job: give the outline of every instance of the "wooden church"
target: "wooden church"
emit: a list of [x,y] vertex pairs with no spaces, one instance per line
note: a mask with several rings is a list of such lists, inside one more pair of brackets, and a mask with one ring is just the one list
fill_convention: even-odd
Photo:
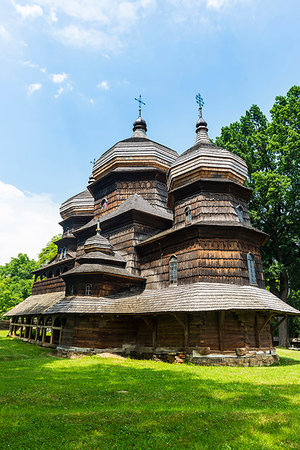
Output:
[[286,316],[300,313],[265,289],[259,248],[269,239],[266,234],[251,226],[247,206],[252,192],[244,185],[247,177],[247,166],[243,159],[213,144],[209,139],[207,125],[202,116],[202,99],[198,95],[199,119],[196,125],[196,143],[179,156],[175,151],[148,138],[146,123],[141,116],[141,107],[130,138],[118,142],[105,152],[94,164],[87,189],[65,201],[60,207],[62,238],[57,241],[58,253],[50,263],[35,271],[32,295],[7,313],[11,320],[10,335],[45,346],[57,347],[58,354],[112,352],[139,358],[156,358],[171,362],[187,360],[200,364],[241,365],[269,365],[278,360],[273,344],[272,334],[275,328]]

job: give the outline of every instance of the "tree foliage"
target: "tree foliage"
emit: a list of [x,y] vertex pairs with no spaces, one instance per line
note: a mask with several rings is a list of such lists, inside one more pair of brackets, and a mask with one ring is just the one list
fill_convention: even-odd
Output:
[[40,267],[54,258],[57,253],[57,247],[53,242],[60,238],[60,235],[59,235],[53,237],[41,251],[38,257],[38,261],[31,259],[25,254],[19,253],[17,257],[11,258],[10,262],[0,267],[0,318],[4,316],[7,311],[22,301],[30,295],[32,290],[33,278],[32,271]]
[[19,253],[17,257],[11,258],[11,261],[3,266],[0,266],[0,318],[10,309],[28,297],[31,293],[33,280],[32,271],[38,268],[38,264],[35,260],[31,259],[25,254]]
[[[300,87],[294,86],[288,92],[286,96],[277,96],[270,112],[271,117],[269,121],[256,104],[252,106],[239,121],[222,128],[220,137],[215,140],[217,144],[242,157],[248,165],[249,175],[247,183],[253,192],[249,207],[250,216],[253,225],[269,234],[270,238],[268,242],[262,249],[262,256],[267,287],[283,300],[296,306],[299,302],[300,296],[300,262],[299,258],[300,242],[299,238],[300,216],[300,177],[299,173],[300,163]],[[293,321],[294,325],[300,330],[299,322]]]
[[39,267],[50,262],[56,255],[57,253],[57,246],[54,242],[61,238],[61,235],[56,235],[52,237],[52,238],[40,252],[38,256],[38,261]]

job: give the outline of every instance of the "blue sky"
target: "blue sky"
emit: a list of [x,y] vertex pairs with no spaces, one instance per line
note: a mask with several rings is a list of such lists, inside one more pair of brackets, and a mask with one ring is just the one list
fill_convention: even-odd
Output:
[[200,92],[205,100],[204,113],[212,139],[219,135],[221,127],[237,119],[255,102],[267,114],[277,95],[284,95],[291,86],[299,83],[300,64],[299,57],[299,26],[300,0],[134,0],[0,0],[0,88],[1,96],[0,119],[0,215],[0,263],[7,261],[19,251],[26,251],[33,257],[52,235],[59,231],[57,208],[62,201],[85,188],[91,171],[91,160],[98,157],[114,143],[131,135],[133,122],[138,112],[134,98],[141,94],[146,104],[142,114],[147,121],[149,137],[176,150],[180,153],[194,143],[197,116],[196,93]]

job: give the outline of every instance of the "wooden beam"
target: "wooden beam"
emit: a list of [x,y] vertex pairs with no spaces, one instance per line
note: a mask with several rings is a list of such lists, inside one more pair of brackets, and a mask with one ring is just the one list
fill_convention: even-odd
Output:
[[184,331],[184,347],[186,348],[188,347],[189,339],[189,329],[188,316],[186,313],[183,320],[175,313],[172,313],[172,314],[180,325],[181,325]]
[[274,316],[273,312],[272,314],[269,315],[265,320],[261,327],[259,327],[259,333],[261,333],[261,332],[271,320]]
[[142,319],[145,323],[148,328],[152,331],[154,330],[154,324],[150,322],[152,321],[148,320],[150,319],[144,316],[141,316]]
[[153,348],[155,349],[157,345],[157,319],[155,316],[153,319],[153,329],[152,340]]
[[219,342],[219,347],[220,351],[224,351],[224,327],[225,311],[220,311],[216,314],[218,314],[218,324]]
[[277,324],[273,327],[272,328],[272,335],[274,332],[281,324],[287,317],[288,316],[283,316],[281,320],[279,320]]
[[256,347],[259,348],[261,347],[261,343],[260,332],[258,324],[258,317],[256,313],[255,318],[255,335],[256,343]]

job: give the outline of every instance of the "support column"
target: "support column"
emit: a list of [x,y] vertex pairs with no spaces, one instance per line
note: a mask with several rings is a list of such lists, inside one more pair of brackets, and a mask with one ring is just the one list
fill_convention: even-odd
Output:
[[224,351],[224,327],[225,311],[219,311],[218,314],[218,324],[219,342],[219,347],[220,351]]

